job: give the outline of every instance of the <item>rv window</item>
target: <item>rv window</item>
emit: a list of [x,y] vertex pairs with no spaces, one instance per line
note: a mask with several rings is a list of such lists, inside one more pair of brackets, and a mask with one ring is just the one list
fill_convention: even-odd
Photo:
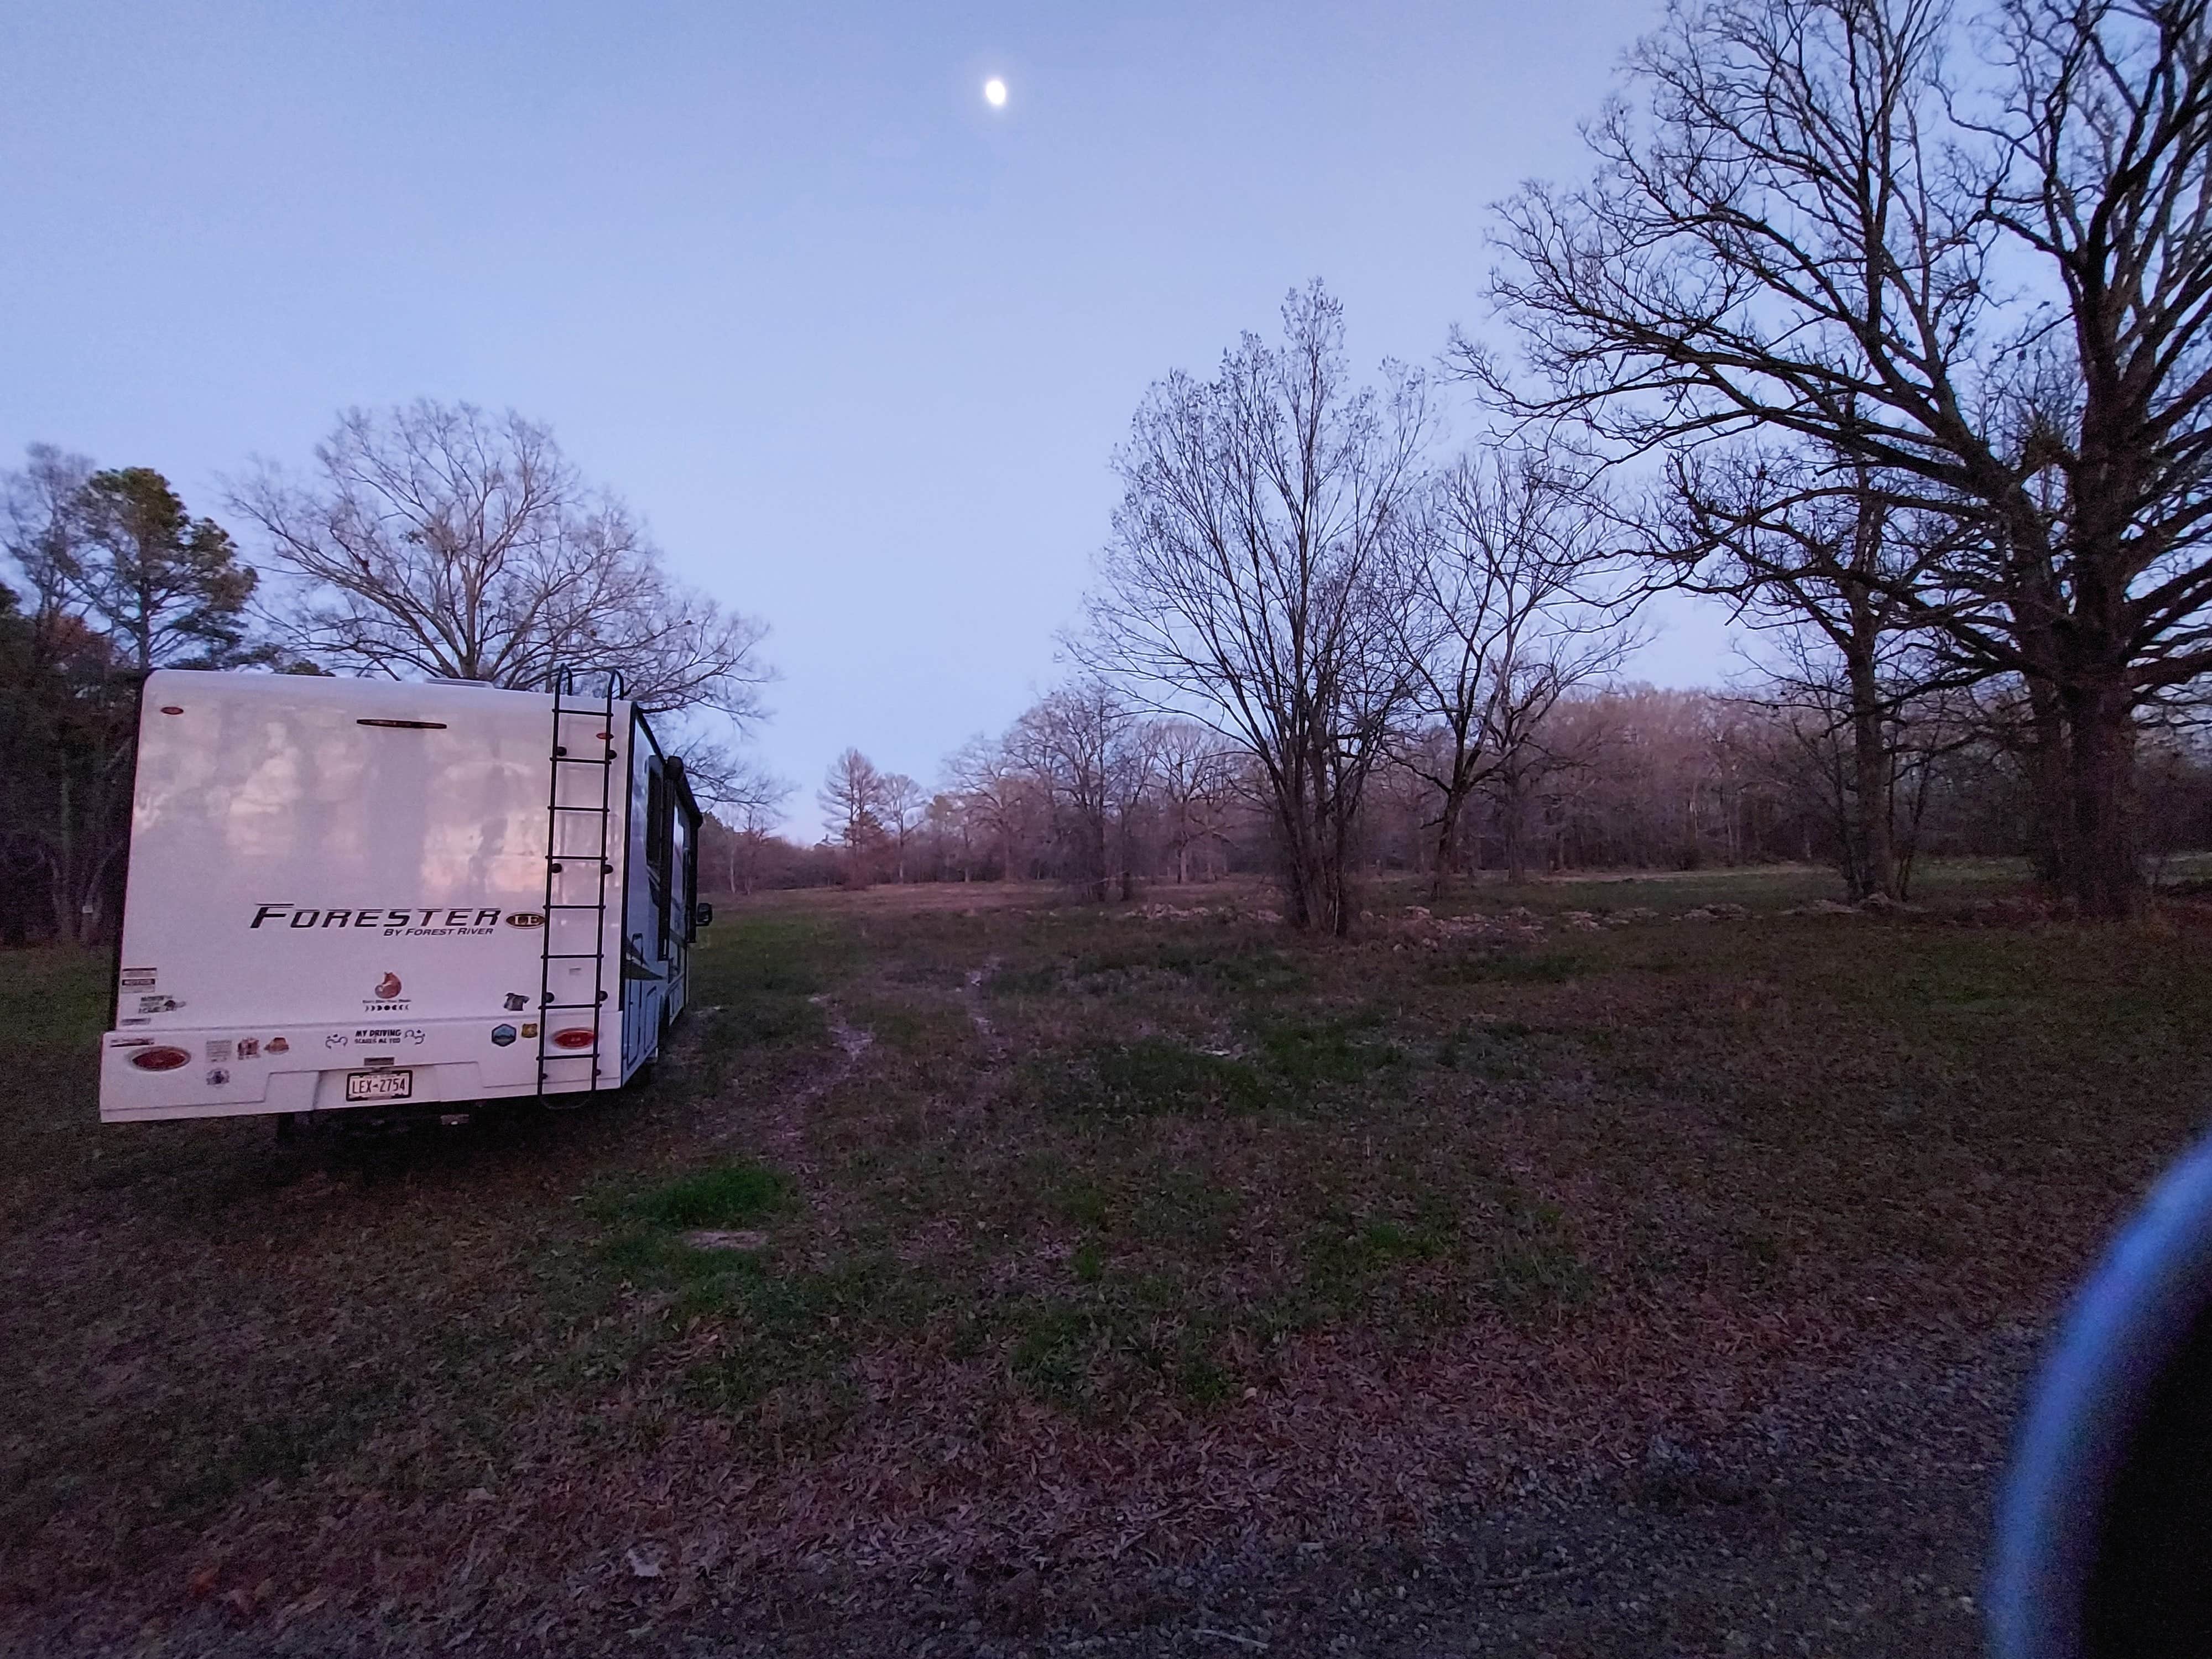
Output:
[[668,787],[662,764],[656,760],[649,767],[646,832],[646,848],[648,873],[649,900],[654,911],[656,957],[666,957],[668,947],[668,910],[673,793]]
[[687,943],[696,940],[697,926],[697,872],[698,836],[696,825],[686,823],[685,828],[683,866],[683,932]]

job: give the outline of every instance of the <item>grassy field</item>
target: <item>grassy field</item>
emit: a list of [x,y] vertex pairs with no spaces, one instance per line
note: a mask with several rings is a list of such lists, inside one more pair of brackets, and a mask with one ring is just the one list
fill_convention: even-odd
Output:
[[[14,1052],[0,1086],[0,1643],[33,1651],[628,1650],[1048,1651],[1098,1637],[1133,1651],[1441,1651],[1480,1614],[1492,1651],[1714,1651],[1815,1632],[1822,1651],[1972,1651],[1973,1553],[2003,1411],[2034,1334],[2108,1227],[2202,1121],[2212,1071],[2212,929],[2186,905],[2126,931],[2056,926],[2004,901],[2004,868],[1931,871],[1923,912],[1797,914],[1830,889],[1811,871],[1480,888],[1437,907],[1386,887],[1354,943],[1288,938],[1258,889],[1156,890],[1140,907],[1083,908],[1042,890],[934,888],[728,902],[698,959],[695,1015],[651,1087],[569,1113],[484,1115],[465,1128],[275,1139],[261,1121],[100,1128],[91,1096],[106,963],[54,951],[0,956]],[[1795,1493],[1862,1505],[1850,1571],[1787,1550]],[[1760,1535],[1792,1577],[1733,1580],[1698,1552]],[[1625,1550],[1668,1583],[1595,1593]]]

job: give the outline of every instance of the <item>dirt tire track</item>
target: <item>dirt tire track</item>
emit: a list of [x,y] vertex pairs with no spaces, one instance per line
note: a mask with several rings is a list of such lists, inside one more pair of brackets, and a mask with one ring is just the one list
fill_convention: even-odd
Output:
[[[838,1056],[823,1070],[776,1102],[768,1110],[764,1142],[789,1154],[795,1166],[804,1148],[805,1111],[854,1074],[875,1039],[872,1031],[848,1023],[826,993],[818,993],[808,997],[809,1003],[822,1011]],[[730,1124],[708,1138],[715,1143],[728,1140],[753,1126],[744,1123]]]
[[1000,966],[1001,958],[994,955],[966,973],[959,995],[967,1016],[985,1047],[988,1063],[994,1066],[1002,1063],[1008,1054],[1008,1044],[982,1008],[982,986],[986,978]]

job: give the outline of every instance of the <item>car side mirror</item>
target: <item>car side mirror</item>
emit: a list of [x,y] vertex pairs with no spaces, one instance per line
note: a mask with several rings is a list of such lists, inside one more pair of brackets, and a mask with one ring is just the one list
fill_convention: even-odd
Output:
[[714,915],[714,908],[711,903],[696,902],[693,907],[693,927],[695,931],[711,926]]
[[2212,1139],[2170,1170],[2116,1239],[2069,1310],[2039,1376],[2001,1500],[1992,1586],[1993,1651],[2002,1659],[2098,1659],[2208,1652],[2212,1637]]

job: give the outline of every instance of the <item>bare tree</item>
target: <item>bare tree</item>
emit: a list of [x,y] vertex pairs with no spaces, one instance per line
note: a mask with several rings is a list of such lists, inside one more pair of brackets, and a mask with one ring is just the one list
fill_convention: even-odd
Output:
[[896,773],[884,775],[880,780],[881,812],[886,831],[894,846],[896,862],[896,881],[903,885],[908,880],[908,853],[909,839],[919,826],[930,800],[927,793],[913,778]]
[[1930,801],[1939,762],[1986,737],[1970,696],[1939,676],[1922,676],[1887,658],[1879,662],[1871,696],[1863,676],[1826,630],[1807,622],[1781,631],[1777,650],[1764,656],[1765,677],[1745,701],[1765,717],[1769,740],[1759,760],[1765,772],[1804,802],[1815,803],[1830,822],[1836,864],[1850,900],[1907,898],[1920,827]]
[[1091,665],[1125,678],[1162,712],[1194,714],[1248,750],[1267,781],[1291,925],[1347,933],[1358,910],[1348,888],[1361,796],[1404,690],[1386,610],[1385,550],[1411,500],[1427,423],[1426,392],[1419,377],[1390,368],[1383,391],[1355,389],[1346,378],[1341,306],[1316,283],[1285,301],[1279,346],[1248,333],[1207,382],[1178,372],[1152,387],[1115,460],[1125,489],[1088,608],[1089,632],[1077,649]]
[[684,768],[690,792],[703,809],[738,815],[755,806],[778,808],[794,792],[794,784],[768,771],[757,757],[735,751],[726,743],[692,734],[673,750]]
[[1479,786],[1492,786],[1504,806],[1508,866],[1517,881],[1524,866],[1520,824],[1528,789],[1540,769],[1535,753],[1550,708],[1572,689],[1615,672],[1634,642],[1625,618],[1630,596],[1613,578],[1617,561],[1582,488],[1533,453],[1499,450],[1463,457],[1433,481],[1422,514],[1402,539],[1394,615],[1409,680],[1408,713],[1419,725],[1398,747],[1397,760],[1435,790],[1439,801],[1432,890],[1438,894],[1458,866],[1459,824],[1465,804]]
[[2024,678],[2035,702],[2053,869],[2085,912],[2124,915],[2141,889],[2130,819],[2136,712],[2212,667],[2207,520],[2212,514],[2212,60],[2205,0],[2002,0],[1978,15],[1996,47],[1996,91],[1950,70],[1957,33],[1940,0],[1717,0],[1676,6],[1631,61],[1643,108],[1620,102],[1590,130],[1600,170],[1578,191],[1528,186],[1504,207],[1509,266],[1493,279],[1493,298],[1520,331],[1543,389],[1523,393],[1487,355],[1461,341],[1462,366],[1527,414],[1572,415],[1616,454],[1725,441],[1753,429],[1788,435],[1881,474],[1915,507],[1973,514],[1983,526],[1911,600],[1963,652]]
[[1188,884],[1193,849],[1211,848],[1224,837],[1235,784],[1232,760],[1219,733],[1194,720],[1172,718],[1153,721],[1152,743],[1158,789],[1164,803],[1167,845],[1175,856],[1176,884]]
[[258,529],[273,565],[294,577],[300,593],[292,624],[302,650],[336,666],[398,678],[424,675],[541,688],[556,668],[621,672],[633,697],[652,710],[709,708],[741,720],[755,717],[767,672],[758,655],[764,627],[673,582],[644,529],[621,501],[586,483],[544,427],[517,416],[422,401],[382,413],[350,410],[315,453],[315,477],[298,484],[267,465],[230,492],[231,507]]
[[782,822],[785,804],[796,788],[793,782],[770,773],[753,757],[737,755],[720,744],[695,739],[678,754],[694,797],[728,832],[726,878],[731,892],[750,894],[757,884],[763,853]]
[[935,864],[941,872],[957,866],[962,883],[974,880],[977,859],[976,831],[980,823],[970,799],[957,790],[942,790],[930,798],[923,820],[936,848]]
[[749,896],[757,889],[769,848],[776,839],[782,812],[779,804],[764,801],[748,801],[731,811],[727,824],[730,833],[728,877],[731,891]]
[[1743,446],[1714,456],[1689,453],[1669,458],[1668,504],[1651,516],[1662,555],[1679,562],[1685,586],[1734,599],[1739,617],[1778,635],[1764,700],[1805,716],[1785,723],[1795,741],[1813,745],[1824,769],[1840,754],[1849,755],[1848,775],[1833,778],[1842,868],[1850,898],[1902,897],[1908,861],[1899,854],[1897,784],[1925,770],[1918,736],[1929,725],[1917,715],[1953,690],[1985,676],[1986,669],[1947,658],[1935,645],[1916,597],[1970,525],[1899,501],[1871,468],[1842,460],[1819,465],[1796,453]]
[[1039,812],[1038,788],[1004,739],[978,736],[967,744],[946,762],[945,775],[950,791],[965,802],[965,813],[980,834],[998,845],[1003,879],[1021,880],[1026,872],[1025,848]]
[[1058,835],[1069,853],[1069,874],[1093,901],[1105,901],[1111,872],[1109,841],[1125,744],[1135,719],[1123,699],[1106,683],[1093,678],[1054,690],[1023,714],[1008,737],[1007,749],[1046,793]]
[[866,885],[867,856],[884,839],[884,779],[870,760],[855,748],[848,748],[832,763],[817,799],[831,838],[846,851],[849,882],[854,885]]
[[1121,899],[1126,902],[1134,898],[1142,833],[1153,818],[1162,760],[1160,721],[1133,719],[1123,726],[1109,750],[1106,781],[1108,803],[1114,817],[1116,873]]

